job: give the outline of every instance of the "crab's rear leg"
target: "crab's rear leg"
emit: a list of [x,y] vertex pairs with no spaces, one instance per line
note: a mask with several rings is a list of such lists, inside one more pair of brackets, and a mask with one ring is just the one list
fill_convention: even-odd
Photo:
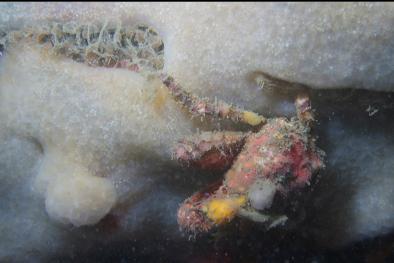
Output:
[[202,169],[217,170],[225,170],[231,166],[235,158],[242,149],[246,139],[249,133],[224,131],[225,132],[206,132],[186,138],[178,142],[178,144],[174,147],[173,154],[176,160],[184,165],[191,166]]
[[172,77],[166,75],[162,75],[162,80],[164,84],[168,89],[175,99],[188,109],[194,116],[211,116],[223,119],[229,119],[235,122],[240,122],[248,124],[252,126],[256,126],[262,124],[266,122],[265,118],[253,112],[244,110],[220,100],[216,100],[213,102],[206,98],[201,98],[194,95],[184,90]]

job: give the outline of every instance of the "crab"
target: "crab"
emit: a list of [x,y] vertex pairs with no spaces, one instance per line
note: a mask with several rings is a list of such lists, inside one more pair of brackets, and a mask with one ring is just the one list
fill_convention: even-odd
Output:
[[311,127],[314,120],[310,99],[306,94],[298,94],[295,100],[297,116],[289,119],[283,117],[273,118],[266,118],[251,111],[247,111],[222,101],[211,101],[206,98],[201,98],[186,91],[170,76],[162,75],[162,81],[174,99],[188,109],[190,113],[203,118],[209,116],[245,123],[255,128],[254,132],[242,132],[224,131],[204,132],[179,141],[174,148],[173,153],[176,160],[186,167],[196,167],[207,170],[224,170],[228,169],[224,176],[224,180],[192,195],[181,204],[177,214],[177,219],[181,230],[195,234],[208,232],[230,222],[237,216],[245,217],[254,221],[266,224],[269,228],[284,224],[288,218],[285,214],[277,214],[270,211],[276,199],[282,199],[290,198],[291,194],[305,188],[309,185],[317,171],[324,167],[324,152],[316,146],[316,139],[311,136]]

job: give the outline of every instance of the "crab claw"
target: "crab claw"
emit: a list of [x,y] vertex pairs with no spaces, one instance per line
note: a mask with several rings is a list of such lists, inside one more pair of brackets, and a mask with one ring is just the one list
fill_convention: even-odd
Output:
[[182,231],[194,233],[207,232],[211,230],[214,226],[213,222],[208,219],[203,211],[202,206],[217,189],[220,188],[222,181],[218,181],[206,187],[203,191],[197,192],[183,202],[180,207],[178,211],[177,217],[178,223]]
[[244,195],[226,196],[219,196],[215,195],[209,196],[205,199],[193,203],[193,198],[201,195],[201,193],[197,193],[183,203],[178,211],[178,222],[182,230],[194,233],[206,232],[210,231],[213,227],[222,225],[231,221],[236,215],[241,207],[245,205],[246,201],[246,197]]
[[238,212],[247,202],[246,196],[241,194],[229,194],[225,185],[220,185],[219,189],[217,183],[208,188],[206,191],[197,192],[185,201],[178,210],[178,223],[183,231],[190,232],[195,234],[209,231],[213,228],[229,222],[236,216]]
[[188,198],[181,206],[178,211],[178,223],[182,231],[194,233],[194,234],[203,232],[207,232],[211,230],[214,226],[213,222],[210,221],[205,215],[203,211],[193,205]]

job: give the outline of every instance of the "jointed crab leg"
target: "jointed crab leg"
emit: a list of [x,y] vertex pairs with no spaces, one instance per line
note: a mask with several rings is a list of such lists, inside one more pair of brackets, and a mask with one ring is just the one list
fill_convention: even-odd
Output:
[[186,91],[170,76],[162,75],[162,80],[164,84],[175,98],[178,101],[186,107],[193,115],[198,116],[203,116],[207,115],[224,119],[230,119],[235,122],[242,122],[254,126],[265,123],[266,119],[262,116],[250,111],[246,111],[237,107],[220,100],[213,102],[206,98],[201,98],[197,97]]
[[241,207],[245,205],[247,201],[245,195],[239,194],[228,194],[228,190],[226,186],[221,184],[223,182],[218,182],[206,188],[205,190],[197,192],[183,202],[178,211],[178,222],[181,228],[182,229],[192,233],[207,232],[216,226],[229,222],[234,218]]
[[225,170],[231,166],[235,158],[241,150],[249,133],[224,131],[225,132],[206,132],[186,138],[178,142],[173,151],[175,159],[184,164],[203,169]]
[[313,116],[311,104],[309,96],[306,94],[301,94],[296,97],[295,102],[295,103],[297,114],[298,119],[303,123],[308,126],[310,125],[310,122],[314,120],[314,116]]

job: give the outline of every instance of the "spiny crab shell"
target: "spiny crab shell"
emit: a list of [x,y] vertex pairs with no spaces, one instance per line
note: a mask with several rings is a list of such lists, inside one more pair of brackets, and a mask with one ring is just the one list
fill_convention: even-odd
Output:
[[222,183],[215,184],[202,191],[196,193],[184,201],[178,211],[178,222],[182,230],[193,233],[207,232],[215,227],[229,222],[237,215],[245,216],[255,221],[275,223],[274,217],[266,213],[272,204],[275,195],[286,197],[288,193],[309,185],[312,178],[316,171],[324,167],[323,158],[325,153],[315,146],[315,139],[310,136],[310,124],[313,120],[309,98],[304,96],[299,96],[296,101],[297,117],[290,120],[283,118],[262,119],[259,131],[255,133],[229,132],[219,132],[207,133],[182,140],[177,145],[174,150],[175,158],[184,165],[193,166],[205,169],[225,169],[231,167],[227,172]]

